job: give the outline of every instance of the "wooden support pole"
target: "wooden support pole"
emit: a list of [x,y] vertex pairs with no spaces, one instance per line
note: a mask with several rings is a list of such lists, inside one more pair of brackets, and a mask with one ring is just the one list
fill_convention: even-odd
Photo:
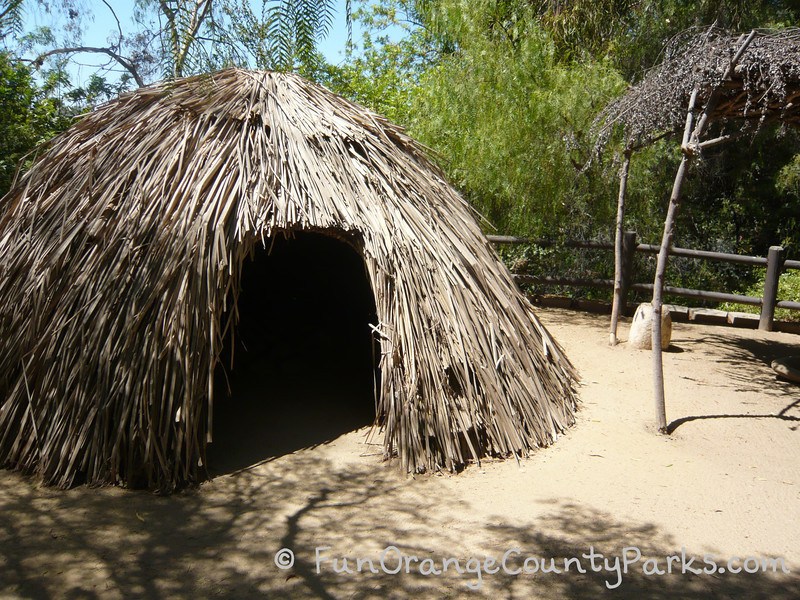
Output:
[[663,373],[663,361],[661,343],[662,336],[661,317],[663,302],[663,296],[664,280],[669,252],[673,237],[675,220],[680,204],[682,186],[691,160],[690,156],[684,155],[679,166],[673,186],[667,215],[664,226],[661,247],[658,257],[653,289],[652,306],[652,348],[653,362],[654,392],[656,419],[659,432],[668,434],[666,416],[664,380]]
[[784,259],[784,249],[779,246],[771,246],[769,250],[767,258],[767,267],[762,302],[759,324],[759,330],[769,331],[773,331],[774,314],[777,302],[778,286],[780,274],[782,270]]
[[707,140],[699,144],[699,148],[702,150],[727,142],[733,139],[734,136],[730,135],[725,135],[709,140]]
[[[653,287],[651,327],[652,336],[651,343],[653,362],[653,380],[656,420],[659,432],[668,433],[667,429],[661,341],[662,336],[661,315],[663,304],[663,292],[666,267],[673,236],[675,219],[680,203],[682,187],[692,155],[692,153],[684,151],[673,185],[658,257]],[[691,94],[682,143],[682,149],[687,146],[692,136],[694,119],[694,113],[698,92],[696,87]]]
[[617,336],[618,321],[623,301],[623,260],[625,199],[626,195],[631,155],[632,150],[628,147],[624,153],[624,159],[620,171],[620,183],[618,199],[618,206],[616,223],[615,242],[615,280],[610,331],[610,345],[614,346],[618,343]]
[[683,156],[675,178],[658,258],[653,290],[652,309],[652,343],[655,407],[658,430],[663,433],[668,433],[666,417],[662,351],[661,346],[661,314],[663,303],[663,295],[664,279],[669,251],[673,238],[675,219],[680,203],[682,186],[690,161],[700,149],[700,139],[721,97],[721,88],[733,73],[737,63],[754,38],[756,33],[753,29],[728,64],[719,83],[711,92],[697,123],[693,128],[694,112],[698,94],[696,87],[691,94],[682,144]]
[[634,259],[637,248],[637,236],[636,232],[628,231],[623,234],[623,242],[622,251],[623,255],[622,266],[622,276],[621,280],[622,286],[621,303],[620,312],[623,314],[627,307],[628,294],[634,281],[633,276]]

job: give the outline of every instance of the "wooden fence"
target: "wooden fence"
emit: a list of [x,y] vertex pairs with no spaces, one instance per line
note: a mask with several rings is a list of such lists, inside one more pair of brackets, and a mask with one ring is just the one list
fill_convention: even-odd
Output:
[[[759,329],[772,331],[776,307],[800,311],[800,302],[777,299],[779,275],[786,269],[800,269],[800,261],[786,259],[783,247],[774,246],[769,249],[767,257],[759,257],[672,247],[669,255],[729,263],[766,267],[766,277],[762,297],[756,297],[730,293],[665,286],[664,292],[675,296],[723,302],[731,302],[761,307]],[[633,262],[635,253],[658,254],[660,246],[637,243],[636,232],[625,232],[623,240],[622,298],[624,307],[630,290],[652,292],[653,284],[632,282]],[[613,251],[615,246],[611,243],[588,241],[569,241],[559,244],[546,240],[536,240],[511,236],[489,235],[488,239],[496,245],[534,245],[547,248],[559,245],[564,247]],[[517,281],[539,284],[559,285],[583,288],[614,288],[614,279],[591,279],[560,277],[543,277],[515,274]]]

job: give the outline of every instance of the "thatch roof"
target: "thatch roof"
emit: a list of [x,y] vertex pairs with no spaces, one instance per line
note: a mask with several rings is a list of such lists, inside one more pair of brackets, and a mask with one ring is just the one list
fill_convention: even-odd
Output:
[[715,88],[721,85],[722,95],[709,117],[710,121],[723,122],[736,121],[739,129],[752,124],[751,130],[756,131],[759,125],[767,121],[777,121],[797,126],[800,122],[800,28],[775,31],[757,31],[737,62],[735,69],[727,81],[721,81],[731,60],[747,38],[747,34],[733,34],[713,28],[706,30],[690,30],[674,38],[665,49],[663,62],[651,70],[642,81],[606,107],[596,122],[600,147],[605,144],[615,127],[622,126],[628,147],[638,147],[666,134],[681,132],[684,128],[689,101],[694,89],[698,90],[696,109],[702,110]]
[[[41,474],[45,483],[69,487],[78,475],[89,483],[128,482],[143,475],[150,487],[163,490],[202,478],[215,366],[223,344],[226,309],[236,302],[242,263],[255,246],[292,230],[314,230],[347,237],[362,255],[375,298],[381,349],[378,418],[387,455],[397,454],[409,470],[449,468],[484,455],[506,455],[549,444],[574,420],[574,369],[538,320],[480,230],[470,209],[425,156],[422,148],[387,120],[295,75],[230,70],[141,89],[101,107],[54,140],[27,174],[0,203],[0,464]],[[462,449],[463,433],[475,442]]]

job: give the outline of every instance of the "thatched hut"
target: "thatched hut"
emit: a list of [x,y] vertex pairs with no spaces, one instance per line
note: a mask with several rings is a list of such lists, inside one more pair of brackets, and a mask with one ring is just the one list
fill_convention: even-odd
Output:
[[387,120],[297,76],[234,69],[140,89],[98,108],[48,145],[30,170],[0,203],[0,464],[40,475],[46,484],[69,486],[79,480],[91,483],[140,483],[164,491],[202,478],[214,399],[214,372],[226,335],[235,330],[241,268],[254,249],[299,231],[315,231],[349,243],[362,257],[378,320],[372,326],[380,347],[375,427],[383,434],[385,452],[413,471],[453,467],[481,456],[518,454],[550,443],[573,422],[575,375],[572,366],[539,321],[483,235],[470,208],[425,156],[422,148]]

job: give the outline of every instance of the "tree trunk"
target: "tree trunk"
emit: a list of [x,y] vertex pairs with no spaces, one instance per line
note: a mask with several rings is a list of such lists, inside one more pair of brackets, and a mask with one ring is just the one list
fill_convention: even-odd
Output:
[[658,430],[663,433],[668,433],[667,428],[663,371],[663,361],[661,343],[662,334],[661,319],[663,300],[664,277],[673,236],[675,220],[680,204],[682,186],[689,166],[690,156],[684,155],[677,172],[672,191],[658,258],[653,290],[652,305],[652,344],[655,408]]
[[675,220],[680,204],[682,187],[692,155],[688,148],[689,143],[698,132],[695,128],[693,132],[694,113],[698,92],[696,87],[690,98],[682,142],[683,156],[676,175],[670,197],[669,206],[665,222],[661,245],[658,257],[653,289],[651,322],[653,366],[654,395],[656,419],[659,432],[668,433],[666,417],[664,380],[663,375],[663,361],[661,343],[662,332],[661,323],[661,315],[663,304],[663,292],[665,272],[674,231]]
[[614,291],[610,331],[610,345],[615,346],[618,341],[616,336],[619,316],[621,310],[622,298],[623,243],[624,227],[625,203],[630,162],[631,150],[626,148],[620,172],[620,181],[615,239],[615,270]]

